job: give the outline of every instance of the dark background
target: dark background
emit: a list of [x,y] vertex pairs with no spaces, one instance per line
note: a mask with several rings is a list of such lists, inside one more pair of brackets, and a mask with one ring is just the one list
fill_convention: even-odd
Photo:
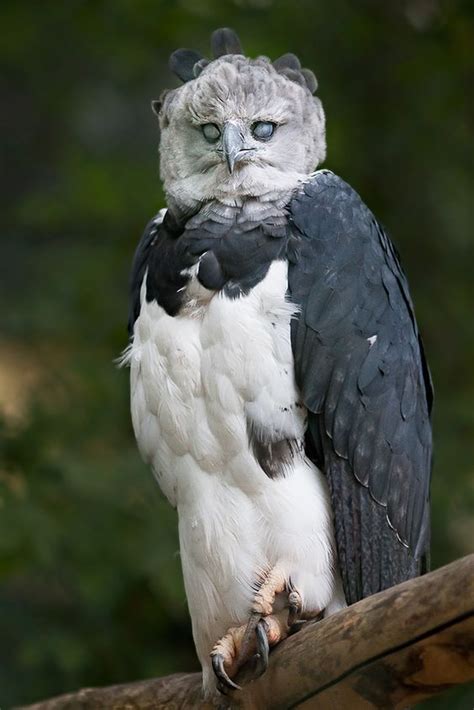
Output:
[[[24,2],[3,0],[1,10],[3,82],[1,115],[4,167],[2,174],[0,400],[2,426],[0,476],[0,703],[3,708],[87,685],[109,684],[197,668],[181,578],[175,517],[137,453],[129,420],[127,371],[118,371],[112,362],[126,344],[127,284],[130,259],[144,224],[164,203],[158,178],[157,125],[149,101],[178,82],[167,70],[168,54],[181,45],[208,52],[210,31],[225,24],[236,28],[249,55],[265,54],[274,58],[292,49],[316,72],[327,117],[328,158],[325,164],[351,183],[388,228],[400,250],[410,283],[436,386],[435,432],[436,448],[433,487],[433,567],[438,567],[473,549],[474,324],[473,309],[473,103],[474,4],[470,2],[431,0],[380,1],[200,0],[48,0]],[[467,687],[431,707],[472,708],[474,691]]]

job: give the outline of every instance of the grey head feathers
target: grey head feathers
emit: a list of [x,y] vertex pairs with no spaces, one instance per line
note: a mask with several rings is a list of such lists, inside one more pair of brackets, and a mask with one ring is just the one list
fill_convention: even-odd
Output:
[[213,32],[211,38],[211,46],[214,57],[217,58],[229,54],[243,54],[243,53],[240,41],[236,33],[231,28],[222,28]]
[[[206,58],[199,52],[189,49],[178,49],[171,54],[169,61],[169,66],[172,72],[185,83],[198,77],[204,68],[209,65],[212,60]],[[313,94],[317,88],[317,79],[311,70],[301,67],[301,63],[294,53],[286,53],[271,63],[277,72],[306,88]],[[231,28],[222,28],[213,32],[211,38],[211,47],[214,59],[229,55],[244,55],[238,35]]]
[[170,68],[183,82],[181,86],[163,92],[159,100],[151,103],[158,117],[161,131],[160,146],[160,170],[169,208],[178,213],[193,214],[207,203],[216,202],[237,207],[248,200],[269,201],[285,204],[298,184],[305,180],[325,157],[325,117],[320,99],[313,94],[317,87],[316,77],[309,69],[302,68],[299,60],[293,53],[287,53],[272,62],[267,56],[249,58],[244,55],[239,39],[233,30],[226,28],[214,31],[211,40],[212,60],[192,49],[178,49],[170,56]]
[[198,75],[194,73],[194,68],[199,65],[204,58],[202,54],[190,49],[179,49],[171,54],[169,61],[170,70],[180,78],[184,82],[190,81]]

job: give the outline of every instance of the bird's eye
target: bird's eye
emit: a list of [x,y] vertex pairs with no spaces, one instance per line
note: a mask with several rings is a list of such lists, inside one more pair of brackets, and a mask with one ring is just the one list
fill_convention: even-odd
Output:
[[217,141],[221,134],[219,127],[216,124],[210,123],[201,126],[202,131],[205,138],[209,143],[213,143]]
[[254,137],[259,140],[267,140],[271,138],[274,132],[275,128],[275,124],[271,122],[263,121],[258,121],[253,124],[251,129]]

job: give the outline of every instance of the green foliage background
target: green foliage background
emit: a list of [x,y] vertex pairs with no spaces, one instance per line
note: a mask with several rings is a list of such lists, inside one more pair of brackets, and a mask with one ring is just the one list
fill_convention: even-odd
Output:
[[[177,84],[166,67],[169,52],[182,45],[208,51],[209,33],[222,24],[236,28],[249,54],[276,56],[293,49],[317,74],[328,123],[328,166],[351,183],[388,228],[400,250],[411,284],[437,390],[435,417],[436,454],[433,487],[433,567],[470,552],[473,540],[474,328],[472,293],[474,256],[472,102],[467,101],[473,85],[474,5],[460,0],[351,1],[347,0],[55,0],[29,1],[3,0],[1,7],[2,117],[5,167],[2,173],[1,294],[0,397],[6,412],[2,419],[0,482],[0,705],[5,708],[87,685],[117,683],[196,667],[181,577],[175,515],[163,499],[136,450],[129,419],[127,374],[114,368],[113,360],[126,344],[127,284],[130,259],[145,222],[164,204],[158,178],[157,125],[148,105],[163,89]],[[465,689],[432,707],[472,708],[472,690]]]

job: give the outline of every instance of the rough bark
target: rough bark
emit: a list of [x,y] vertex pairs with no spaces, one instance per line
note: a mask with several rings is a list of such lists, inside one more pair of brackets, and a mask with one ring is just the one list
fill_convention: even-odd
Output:
[[291,708],[327,710],[346,707],[355,710],[370,708],[404,708],[454,686],[474,679],[474,555],[470,555],[431,573],[370,597],[323,621],[310,623],[272,651],[268,670],[260,679],[249,683],[229,700],[223,698],[212,704],[201,700],[199,674],[177,674],[163,678],[104,688],[86,689],[29,706],[28,710],[76,710],[163,709],[195,708],[202,710],[219,707],[280,710]]

